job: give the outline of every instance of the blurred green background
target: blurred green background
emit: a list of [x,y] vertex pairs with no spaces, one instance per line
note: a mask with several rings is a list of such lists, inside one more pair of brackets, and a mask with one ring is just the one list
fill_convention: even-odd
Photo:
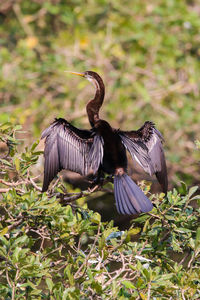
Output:
[[184,180],[188,184],[194,184],[199,182],[199,154],[195,147],[195,141],[198,137],[200,118],[199,85],[200,79],[200,11],[199,7],[200,1],[157,0],[152,3],[146,0],[125,0],[121,1],[111,0],[64,1],[58,0],[23,0],[19,1],[1,0],[0,11],[0,122],[10,121],[17,124],[22,124],[26,133],[23,137],[26,145],[30,145],[33,141],[39,138],[42,130],[56,117],[64,117],[78,127],[89,128],[85,107],[86,103],[94,94],[93,87],[86,81],[63,72],[67,70],[80,71],[93,70],[99,73],[103,78],[106,86],[106,97],[100,116],[111,123],[113,127],[130,130],[139,128],[146,120],[152,120],[165,138],[165,148],[169,175],[170,187],[178,185],[180,180]]

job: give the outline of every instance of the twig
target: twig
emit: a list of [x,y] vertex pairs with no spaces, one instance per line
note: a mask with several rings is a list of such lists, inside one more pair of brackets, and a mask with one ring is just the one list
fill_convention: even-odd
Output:
[[51,190],[53,191],[56,186],[60,180],[60,178],[63,176],[59,176],[58,178],[52,186]]
[[33,36],[33,33],[31,28],[24,20],[24,18],[20,8],[19,4],[15,3],[13,6],[13,9],[16,15],[19,22],[24,30],[25,33],[29,36]]
[[39,18],[43,17],[47,12],[47,10],[43,7],[34,14],[29,16],[29,20],[25,22],[28,23],[33,22]]
[[[49,256],[49,255],[54,253],[58,251],[60,251],[61,253],[63,245],[60,245],[59,247],[55,249],[44,255],[43,254],[43,259],[44,259]],[[64,258],[65,258],[65,257],[64,256]]]
[[79,239],[78,246],[76,250],[77,254],[80,250],[81,246],[81,241],[82,237],[85,233],[86,232],[82,232]]
[[36,233],[43,239],[47,239],[51,240],[51,238],[50,237],[43,234],[38,230],[31,229],[29,230]]
[[149,281],[148,285],[148,289],[147,300],[150,300],[151,298],[150,299],[151,295],[151,283]]
[[139,250],[137,254],[140,255],[141,255],[141,254],[143,251],[148,242],[147,240],[146,240],[143,245],[141,249],[140,248],[140,252]]
[[99,224],[97,233],[93,244],[89,253],[86,258],[84,262],[77,271],[74,276],[75,279],[79,278],[84,275],[85,271],[84,270],[83,275],[82,273],[80,277],[80,274],[78,277],[78,275],[81,271],[83,268],[84,266],[86,271],[86,269],[88,264],[88,261],[96,245],[96,243],[99,237],[100,231],[100,224]]
[[35,189],[41,192],[42,190],[42,188],[38,186],[37,185],[31,177],[30,176],[29,180],[31,184],[35,187]]
[[186,254],[178,264],[178,265],[182,265],[189,256],[190,254],[188,251]]
[[8,233],[10,231],[19,225],[24,221],[24,217],[22,216],[21,215],[20,220],[17,221],[11,225],[8,226]]
[[15,300],[15,283],[13,281],[12,294],[12,300]]
[[[6,278],[9,285],[12,290],[12,285],[10,280],[9,277],[8,272],[8,268],[6,268]],[[12,299],[13,299],[13,298],[12,297]]]
[[0,193],[5,193],[9,191],[10,189],[9,188],[5,189],[7,188],[0,188]]
[[122,268],[117,271],[116,270],[116,275],[112,277],[104,284],[103,289],[109,285],[111,284],[111,282],[121,275],[125,270],[125,268],[126,264],[125,264],[123,255],[119,252],[121,259],[122,264]]
[[181,290],[182,299],[185,300],[186,300],[184,293],[184,289]]
[[[74,201],[80,198],[85,197],[97,191],[101,191],[102,190],[102,186],[106,184],[107,183],[112,181],[112,179],[109,175],[107,178],[105,178],[101,184],[102,185],[96,185],[91,189],[89,188],[88,190],[82,191],[78,193],[74,193],[60,194],[60,193],[56,195],[58,199],[59,198],[62,200],[60,201],[63,205],[67,205],[71,202],[75,202]],[[52,196],[51,194],[50,196]]]
[[26,181],[22,181],[18,182],[20,181],[16,182],[8,182],[2,179],[0,179],[0,183],[1,183],[8,186],[15,187],[22,184],[26,183]]
[[85,192],[83,192],[77,193],[79,194],[76,193],[75,195],[67,196],[63,195],[65,194],[61,194],[57,195],[57,198],[60,198],[60,203],[63,205],[68,205],[70,203],[75,201],[76,200],[85,196],[84,193]]

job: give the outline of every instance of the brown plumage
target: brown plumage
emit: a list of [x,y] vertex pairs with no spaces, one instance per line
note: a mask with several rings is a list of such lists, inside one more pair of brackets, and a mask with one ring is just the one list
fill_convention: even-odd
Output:
[[99,111],[104,99],[105,90],[103,81],[97,73],[91,71],[87,71],[83,73],[70,72],[83,77],[92,82],[96,90],[95,98],[88,102],[86,107],[88,118],[92,128],[89,130],[84,130],[76,128],[63,119],[56,119],[42,134],[42,138],[46,137],[44,153],[45,157],[43,191],[47,190],[50,183],[59,171],[63,169],[74,171],[82,175],[87,175],[91,169],[95,175],[103,172],[109,174],[114,175],[114,191],[117,209],[120,214],[135,214],[150,211],[153,207],[151,202],[141,190],[127,174],[127,161],[126,150],[128,150],[133,158],[142,166],[145,171],[151,175],[155,174],[163,190],[166,194],[168,184],[165,158],[162,145],[163,139],[161,134],[155,127],[153,123],[148,121],[137,131],[123,131],[112,128],[108,122],[99,118]]

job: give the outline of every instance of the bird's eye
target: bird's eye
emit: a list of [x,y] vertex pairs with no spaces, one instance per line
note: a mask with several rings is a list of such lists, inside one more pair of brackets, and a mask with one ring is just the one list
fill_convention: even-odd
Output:
[[94,80],[91,76],[87,76],[87,78],[90,82],[94,83]]

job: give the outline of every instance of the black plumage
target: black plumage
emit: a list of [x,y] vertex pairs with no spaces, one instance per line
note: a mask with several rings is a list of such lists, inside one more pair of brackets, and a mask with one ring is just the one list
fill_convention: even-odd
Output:
[[44,179],[42,191],[46,191],[49,185],[52,180],[60,170],[65,169],[73,171],[85,176],[91,171],[97,175],[103,172],[114,175],[114,191],[118,213],[131,215],[149,211],[153,208],[152,204],[148,198],[127,174],[127,161],[126,150],[128,150],[133,158],[143,167],[143,169],[151,175],[155,174],[163,190],[166,194],[168,184],[165,158],[162,145],[163,139],[161,134],[155,127],[153,123],[148,121],[137,131],[123,131],[112,128],[109,123],[99,118],[99,110],[103,102],[105,90],[103,81],[97,73],[91,71],[87,71],[83,73],[70,72],[84,77],[93,83],[96,89],[95,98],[88,102],[86,108],[90,124],[92,128],[88,130],[77,129],[64,119],[56,119],[42,134],[42,138],[46,137],[44,154],[45,158],[44,173]]

